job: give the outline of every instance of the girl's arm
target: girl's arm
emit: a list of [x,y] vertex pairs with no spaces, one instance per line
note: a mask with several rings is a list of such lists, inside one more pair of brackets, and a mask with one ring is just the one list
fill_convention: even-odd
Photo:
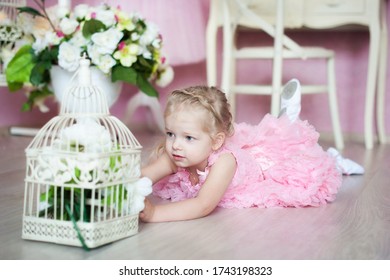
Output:
[[157,182],[164,177],[173,173],[176,172],[176,168],[170,159],[168,155],[164,152],[163,154],[154,161],[141,169],[141,177],[147,177],[151,180],[153,184]]
[[199,192],[197,197],[182,201],[159,205],[152,205],[149,200],[145,200],[145,208],[140,215],[141,220],[147,222],[156,222],[173,221],[194,219],[206,216],[215,209],[231,182],[235,173],[237,165],[234,156],[231,154],[224,154],[215,162],[211,168],[207,178]]

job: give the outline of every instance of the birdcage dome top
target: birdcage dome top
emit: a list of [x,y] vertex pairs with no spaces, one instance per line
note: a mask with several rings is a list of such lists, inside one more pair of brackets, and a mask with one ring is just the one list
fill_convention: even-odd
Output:
[[32,155],[39,149],[43,148],[47,151],[78,153],[106,153],[117,152],[132,150],[140,150],[142,147],[128,128],[118,119],[109,113],[106,97],[99,87],[95,86],[91,78],[90,67],[90,61],[84,57],[80,59],[80,66],[78,70],[74,75],[65,93],[61,102],[60,114],[49,121],[38,133],[25,151]]

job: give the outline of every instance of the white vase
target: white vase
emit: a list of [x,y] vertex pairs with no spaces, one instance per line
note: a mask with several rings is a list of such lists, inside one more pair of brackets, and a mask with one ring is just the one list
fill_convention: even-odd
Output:
[[[117,100],[121,91],[123,83],[121,82],[112,82],[110,76],[105,75],[102,71],[95,67],[90,67],[91,75],[91,84],[95,86],[99,87],[100,91],[107,97],[107,103],[110,108]],[[54,65],[50,70],[51,80],[51,84],[55,95],[57,100],[61,103],[65,92],[71,86],[73,82],[76,83],[78,82],[77,76],[73,78],[72,83],[71,82],[74,72],[69,72],[58,66]]]

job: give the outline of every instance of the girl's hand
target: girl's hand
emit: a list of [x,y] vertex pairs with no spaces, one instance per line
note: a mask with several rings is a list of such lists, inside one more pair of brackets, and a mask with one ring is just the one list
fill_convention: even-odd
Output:
[[145,205],[144,209],[140,212],[139,216],[142,222],[148,222],[152,221],[153,215],[154,215],[155,207],[150,201],[148,198],[145,198],[145,202],[144,200]]
[[206,216],[215,209],[223,196],[231,181],[236,171],[237,165],[235,157],[229,153],[225,153],[213,164],[208,175],[197,196],[185,200],[153,205],[149,199],[145,199],[145,207],[139,216],[141,221],[146,222],[162,222],[179,221],[200,218]]

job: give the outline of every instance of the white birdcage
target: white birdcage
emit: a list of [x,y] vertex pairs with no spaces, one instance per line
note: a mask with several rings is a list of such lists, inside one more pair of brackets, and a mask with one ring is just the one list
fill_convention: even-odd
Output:
[[96,86],[91,85],[89,67],[89,60],[82,58],[78,72],[78,83],[70,85],[62,100],[60,114],[49,121],[38,133],[26,150],[26,172],[22,238],[92,248],[136,234],[138,230],[138,216],[144,196],[148,194],[137,185],[140,177],[141,146],[127,127],[115,117],[110,115],[106,99]]

